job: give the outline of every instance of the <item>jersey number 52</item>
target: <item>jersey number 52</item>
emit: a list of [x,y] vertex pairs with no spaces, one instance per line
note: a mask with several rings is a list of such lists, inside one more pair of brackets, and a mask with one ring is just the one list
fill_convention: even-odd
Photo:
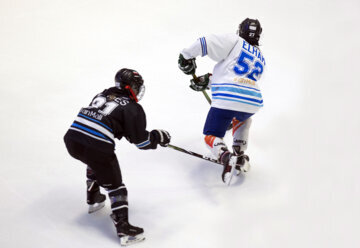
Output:
[[235,65],[234,69],[233,69],[236,74],[241,75],[241,76],[246,75],[246,77],[252,80],[257,81],[260,77],[263,71],[263,65],[258,61],[257,60],[254,64],[254,68],[250,71],[250,65],[252,65],[255,58],[255,56],[254,56],[243,51],[242,51],[237,61],[237,65]]

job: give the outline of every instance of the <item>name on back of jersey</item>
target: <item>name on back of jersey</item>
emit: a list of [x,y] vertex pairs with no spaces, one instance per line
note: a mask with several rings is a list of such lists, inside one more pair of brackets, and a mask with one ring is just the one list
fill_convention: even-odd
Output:
[[247,51],[251,54],[253,55],[261,61],[261,64],[262,62],[264,66],[266,65],[265,60],[260,51],[257,47],[251,45],[247,42],[244,39],[242,48]]
[[93,118],[98,120],[102,120],[103,117],[104,116],[96,111],[91,110],[84,108],[83,107],[80,111],[81,113],[85,115]]

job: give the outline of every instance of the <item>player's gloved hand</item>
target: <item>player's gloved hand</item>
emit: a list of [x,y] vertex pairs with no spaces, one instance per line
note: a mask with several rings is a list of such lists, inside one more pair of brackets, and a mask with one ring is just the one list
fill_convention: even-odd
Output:
[[159,129],[155,129],[151,131],[151,134],[154,135],[155,139],[157,142],[159,144],[164,147],[165,147],[170,143],[171,137],[169,133],[167,131]]
[[191,83],[190,88],[194,90],[195,91],[202,91],[207,89],[209,84],[210,78],[212,75],[211,73],[208,73],[204,75],[198,77],[197,80],[193,79],[190,80]]
[[196,67],[195,58],[191,59],[185,59],[181,53],[179,56],[178,63],[178,65],[179,69],[183,71],[185,74],[190,75],[195,73],[196,69]]

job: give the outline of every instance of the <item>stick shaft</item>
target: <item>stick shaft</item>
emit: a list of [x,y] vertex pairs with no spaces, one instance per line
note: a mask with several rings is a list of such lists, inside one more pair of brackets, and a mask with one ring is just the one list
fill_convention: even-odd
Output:
[[[218,160],[213,159],[197,153],[190,151],[174,145],[168,144],[167,147],[190,155],[193,156],[215,163],[219,165],[224,166],[224,165],[219,162],[218,161]],[[235,168],[238,170],[240,170],[240,167],[237,165]]]
[[223,164],[220,163],[216,160],[205,156],[188,150],[186,150],[180,147],[169,144],[168,144],[167,148],[168,147],[181,152],[194,156],[208,161],[221,165]]
[[205,90],[202,91],[202,92],[207,100],[209,104],[211,104],[211,100],[209,96]]

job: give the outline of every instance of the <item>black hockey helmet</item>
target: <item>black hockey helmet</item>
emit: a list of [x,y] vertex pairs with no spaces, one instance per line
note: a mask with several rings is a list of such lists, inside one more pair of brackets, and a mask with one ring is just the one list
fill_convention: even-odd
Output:
[[260,23],[257,19],[253,19],[247,18],[239,24],[238,31],[238,35],[244,39],[249,43],[252,45],[259,45],[259,42],[260,36],[262,32],[262,28]]
[[116,73],[115,78],[115,84],[117,88],[123,89],[128,91],[130,95],[130,97],[137,101],[138,101],[143,97],[145,89],[144,82],[144,81],[141,75],[135,70],[124,68],[123,68]]

